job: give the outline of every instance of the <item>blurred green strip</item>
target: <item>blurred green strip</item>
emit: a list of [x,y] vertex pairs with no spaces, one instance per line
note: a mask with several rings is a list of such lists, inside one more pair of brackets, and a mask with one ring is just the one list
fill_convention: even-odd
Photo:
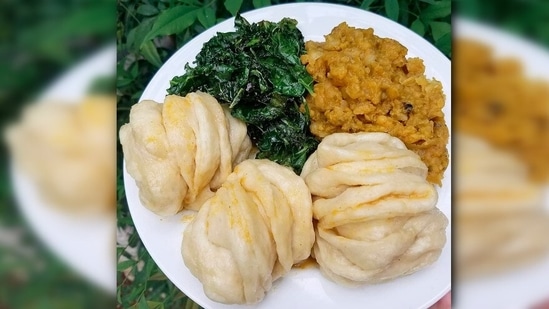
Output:
[[549,1],[535,0],[524,1],[522,0],[487,0],[483,1],[475,0],[461,0],[456,2],[455,11],[458,16],[463,16],[483,22],[489,23],[516,34],[535,41],[549,48]]

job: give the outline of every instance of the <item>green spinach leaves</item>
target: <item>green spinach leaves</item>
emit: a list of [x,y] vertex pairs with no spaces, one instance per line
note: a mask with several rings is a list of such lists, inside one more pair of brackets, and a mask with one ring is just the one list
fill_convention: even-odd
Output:
[[229,104],[233,116],[244,121],[248,127],[248,134],[259,151],[257,158],[266,158],[292,168],[296,173],[300,172],[308,156],[316,149],[318,142],[309,131],[310,117],[304,97],[307,92],[312,93],[313,80],[301,63],[300,56],[305,52],[303,36],[297,28],[297,21],[286,18],[277,23],[266,21],[251,24],[238,14],[235,19],[236,32],[219,33],[205,44],[196,58],[194,68],[187,64],[185,68],[186,73],[171,80],[168,93],[185,96],[188,92],[200,91],[207,92],[223,104]]

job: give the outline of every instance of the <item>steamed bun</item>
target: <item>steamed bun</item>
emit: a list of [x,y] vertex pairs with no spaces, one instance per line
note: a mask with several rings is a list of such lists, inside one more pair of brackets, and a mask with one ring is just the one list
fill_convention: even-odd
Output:
[[509,271],[547,257],[549,246],[546,236],[549,232],[549,217],[543,209],[544,186],[531,182],[526,164],[508,152],[493,146],[483,139],[469,135],[459,134],[456,138],[456,155],[459,159],[456,169],[456,178],[454,194],[456,246],[456,251],[454,262],[458,270],[455,276],[459,279],[466,279]]
[[202,206],[193,222],[186,227],[182,244],[182,254],[185,263],[192,273],[202,282],[205,294],[214,301],[230,304],[251,304],[259,302],[271,287],[273,281],[287,273],[291,269],[292,265],[309,257],[314,240],[314,233],[312,221],[312,205],[311,196],[303,180],[289,169],[267,160],[247,160],[238,165],[215,195]]
[[39,196],[46,204],[56,208],[64,213],[69,213],[77,216],[102,215],[115,209],[116,205],[115,191],[116,161],[113,155],[116,143],[115,137],[112,133],[115,129],[116,97],[107,95],[91,95],[74,102],[51,100],[28,105],[23,111],[21,119],[16,123],[10,124],[4,132],[6,143],[17,166],[37,189]]
[[437,260],[446,241],[445,230],[449,220],[435,207],[438,198],[436,189],[426,179],[428,169],[415,153],[407,149],[400,140],[384,133],[337,133],[325,137],[317,149],[306,162],[302,175],[313,196],[313,214],[317,222],[314,254],[323,274],[332,280],[342,284],[353,285],[364,283],[377,283],[413,273],[431,264]]
[[248,156],[252,146],[247,134],[246,125],[233,117],[210,95],[200,92],[195,92],[183,97],[172,95],[167,96],[163,105],[147,99],[133,106],[130,113],[130,122],[120,128],[120,138],[129,174],[136,180],[141,202],[150,210],[160,215],[172,215],[185,208],[197,210],[205,200],[213,196],[213,191],[220,187],[235,165]]

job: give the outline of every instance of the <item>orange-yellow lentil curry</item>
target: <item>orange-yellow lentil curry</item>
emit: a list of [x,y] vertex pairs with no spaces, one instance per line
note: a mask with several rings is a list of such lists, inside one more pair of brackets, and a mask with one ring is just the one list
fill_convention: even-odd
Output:
[[519,59],[504,57],[496,57],[493,50],[488,46],[475,40],[457,39],[454,45],[454,61],[456,69],[454,82],[455,86],[455,111],[456,127],[458,131],[483,138],[492,145],[498,148],[510,151],[527,164],[530,177],[533,181],[544,182],[549,181],[549,85],[547,81],[534,79],[527,76]]
[[311,117],[311,132],[320,139],[334,132],[385,132],[402,140],[408,148],[419,155],[428,168],[428,181],[440,185],[449,159],[446,147],[449,135],[442,110],[445,100],[441,83],[424,75],[425,68],[422,60],[418,58],[406,58],[407,49],[395,40],[376,36],[373,29],[357,29],[342,23],[325,36],[325,42],[306,42],[306,54],[300,58],[315,81],[314,93],[307,98]]

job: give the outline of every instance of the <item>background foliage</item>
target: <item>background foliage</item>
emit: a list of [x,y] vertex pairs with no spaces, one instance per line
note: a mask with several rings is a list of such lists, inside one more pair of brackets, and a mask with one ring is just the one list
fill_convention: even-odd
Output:
[[537,42],[545,47],[549,47],[549,1],[541,0],[532,0],[528,1],[516,0],[486,0],[482,1],[474,0],[460,0],[456,2],[454,13],[459,16],[464,16],[487,23],[493,24],[510,32]]
[[[262,0],[118,0],[117,42],[118,50],[117,76],[118,126],[128,122],[130,107],[137,102],[147,84],[158,69],[173,53],[198,34],[220,22],[235,15],[237,11],[244,12],[257,8],[294,1]],[[158,268],[140,241],[128,211],[124,193],[121,169],[122,152],[119,144],[118,153],[118,212],[119,244],[117,249],[118,267],[118,281],[117,300],[119,308],[197,308],[200,307],[179,291]],[[387,17],[411,29],[435,45],[447,56],[451,57],[451,0],[342,0],[340,1],[326,1],[364,9]]]
[[116,2],[111,0],[5,0],[0,2],[0,138],[0,211],[0,308],[48,309],[52,308],[106,308],[114,303],[114,299],[103,294],[73,272],[40,243],[18,212],[10,181],[7,149],[3,141],[4,126],[17,118],[23,106],[31,102],[48,85],[74,65],[106,44],[114,42]]

